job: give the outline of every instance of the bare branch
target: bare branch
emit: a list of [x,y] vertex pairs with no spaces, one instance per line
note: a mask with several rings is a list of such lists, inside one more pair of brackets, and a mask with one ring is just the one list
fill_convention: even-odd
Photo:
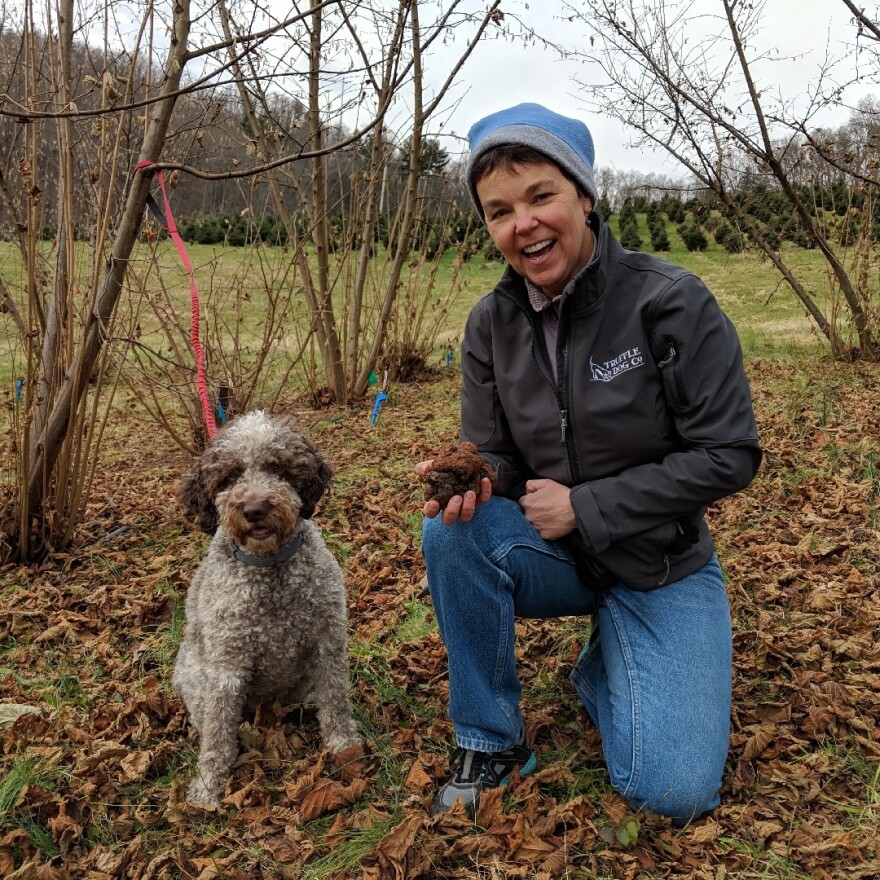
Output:
[[850,10],[858,26],[858,32],[859,36],[865,35],[876,41],[880,41],[880,24],[871,20],[865,13],[863,8],[860,9],[852,0],[842,0],[843,4]]
[[[791,172],[797,170],[800,150],[807,149],[827,163],[827,169],[843,171],[852,183],[874,183],[871,162],[863,160],[863,172],[848,167],[846,158],[836,159],[821,149],[814,131],[811,136],[807,123],[818,110],[838,102],[844,85],[836,84],[829,93],[815,87],[804,112],[797,117],[780,97],[773,101],[767,88],[753,78],[756,59],[747,50],[747,39],[759,22],[764,5],[722,0],[727,37],[699,31],[699,40],[692,39],[690,3],[588,0],[586,12],[576,14],[599,35],[604,48],[603,66],[612,86],[592,90],[602,111],[624,122],[646,141],[662,148],[710,188],[735,216],[742,212],[736,196],[737,175],[760,173],[770,175],[825,258],[837,291],[845,301],[845,310],[858,334],[860,351],[866,359],[880,356],[877,338],[880,328],[873,327],[863,275],[847,270],[839,253],[835,230],[804,201],[801,189],[793,183]],[[769,246],[758,225],[742,219],[741,225],[770,257],[838,353],[845,330],[826,318],[789,268]],[[835,63],[827,56],[820,70],[820,85]],[[863,149],[871,150],[869,138]]]

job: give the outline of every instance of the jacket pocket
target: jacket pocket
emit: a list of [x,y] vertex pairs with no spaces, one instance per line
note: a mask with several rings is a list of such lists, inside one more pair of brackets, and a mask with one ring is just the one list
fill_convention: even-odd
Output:
[[667,553],[673,555],[679,555],[688,551],[699,539],[699,527],[697,523],[690,519],[686,518],[681,518],[674,521],[675,529],[675,534],[666,549]]
[[661,355],[657,360],[657,365],[660,372],[666,398],[673,411],[677,414],[684,414],[690,408],[690,404],[685,385],[679,347],[674,338],[668,336],[664,337]]
[[[597,554],[597,558],[621,580],[627,587],[638,590],[651,590],[692,573],[709,559],[713,550],[712,540],[704,521],[697,513],[679,520],[672,520],[655,527],[612,543],[607,549]],[[695,527],[697,539],[691,544],[688,525]],[[682,531],[687,535],[683,540]]]
[[596,556],[598,560],[625,582],[629,580],[653,580],[653,586],[659,586],[664,582],[668,566],[669,547],[675,541],[677,534],[677,521],[673,520],[615,542]]

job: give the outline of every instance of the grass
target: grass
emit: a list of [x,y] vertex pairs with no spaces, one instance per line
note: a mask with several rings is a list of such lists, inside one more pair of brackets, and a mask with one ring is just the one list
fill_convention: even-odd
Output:
[[399,823],[400,816],[392,815],[387,818],[359,831],[352,833],[330,853],[309,863],[302,871],[302,880],[319,880],[331,876],[339,876],[340,872],[346,875],[355,871],[365,856],[372,852],[377,843]]
[[17,807],[22,796],[29,787],[52,789],[61,772],[58,767],[52,767],[41,761],[27,758],[15,761],[0,781],[0,828],[9,827],[18,827],[26,831],[36,849],[46,858],[54,858],[60,851],[50,831],[25,810]]
[[25,787],[32,784],[39,784],[44,778],[40,772],[38,762],[31,760],[22,760],[13,764],[0,783],[0,825],[6,819]]
[[100,679],[102,667],[100,663],[94,659],[84,668],[66,652],[49,647],[31,646],[29,650],[40,658],[33,675],[22,675],[12,668],[0,668],[0,678],[9,676],[25,696],[35,704],[47,706],[57,709],[63,706],[86,708],[90,705],[89,684]]
[[405,682],[397,680],[390,666],[388,644],[380,644],[353,639],[349,645],[353,674],[364,682],[367,690],[374,695],[377,703],[373,710],[377,710],[381,720],[386,722],[386,734],[391,728],[389,708],[398,708],[404,717],[425,719],[431,717],[432,711],[416,694],[411,693]]
[[[167,596],[169,600],[170,620],[157,629],[156,633],[143,642],[139,654],[139,666],[143,675],[152,669],[166,670],[172,667],[183,637],[185,622],[184,597],[172,584],[160,583],[157,587],[158,594]],[[170,684],[165,676],[165,680],[170,692]]]
[[[869,503],[876,508],[876,503],[880,497],[880,452],[874,451],[869,451],[864,456],[859,463],[861,467],[861,476],[864,481],[868,483],[870,487],[868,495]],[[875,510],[872,522],[872,527],[876,527],[876,519],[877,515]]]
[[[303,298],[295,293],[299,283],[290,274],[291,252],[280,247],[234,248],[193,243],[188,245],[203,306],[203,340],[209,349],[228,349],[236,338],[246,360],[260,344],[268,313],[267,287],[274,288],[283,301],[290,301],[292,311],[283,320],[307,325],[307,314]],[[705,252],[693,253],[685,248],[673,224],[668,224],[671,250],[661,257],[693,271],[711,288],[739,330],[745,352],[758,357],[788,346],[792,355],[818,338],[800,305],[768,260],[753,251],[731,255],[711,240]],[[178,324],[187,335],[189,324],[188,286],[173,245],[166,241],[156,246],[155,255],[150,246],[139,243],[133,254],[128,282],[130,292],[121,300],[114,331],[123,336],[136,332],[140,343],[174,360],[176,356],[161,333],[155,316],[137,291],[142,290],[155,300],[159,290],[159,278],[175,292]],[[496,284],[504,266],[475,255],[457,271],[455,254],[451,249],[441,258],[431,291],[440,298],[453,291],[444,325],[436,337],[438,363],[448,349],[456,352],[467,314],[475,301]],[[784,244],[782,254],[828,314],[829,308],[824,262],[820,253]],[[0,386],[10,387],[16,377],[26,373],[25,356],[11,320],[0,317]],[[0,270],[14,296],[25,288],[20,255],[13,243],[0,241]],[[343,291],[349,289],[353,281],[342,273],[343,280],[334,296],[337,316],[344,314]],[[386,264],[377,259],[372,283],[381,292]],[[400,290],[425,295],[424,285],[411,283],[405,274]],[[283,335],[275,343],[295,351],[295,336]],[[43,242],[41,251],[50,258],[50,244]],[[611,216],[610,227],[616,231],[617,216]],[[283,370],[280,360],[274,370]]]
[[421,640],[427,633],[436,631],[437,627],[430,606],[420,601],[408,600],[404,606],[404,612],[401,616],[400,622],[395,631],[396,638],[402,643],[406,643]]

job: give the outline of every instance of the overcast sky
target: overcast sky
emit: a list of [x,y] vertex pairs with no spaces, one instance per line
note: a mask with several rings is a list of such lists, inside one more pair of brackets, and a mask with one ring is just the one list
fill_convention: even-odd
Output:
[[[525,101],[541,103],[566,115],[580,117],[589,125],[595,143],[597,164],[623,171],[633,170],[681,177],[682,169],[661,151],[645,152],[628,147],[632,135],[619,122],[588,112],[572,78],[600,84],[603,74],[599,63],[566,61],[544,45],[500,38],[501,30],[490,24],[485,38],[462,69],[443,106],[447,109],[431,120],[428,135],[440,135],[444,147],[457,158],[466,153],[466,135],[473,122],[494,111]],[[786,100],[795,101],[809,94],[825,57],[850,58],[850,72],[856,64],[855,31],[851,16],[841,0],[749,0],[763,6],[762,29],[749,54],[775,54],[781,61],[753,65],[756,80],[764,87],[774,86]],[[514,27],[516,18],[552,43],[589,52],[589,29],[583,21],[569,21],[570,7],[583,8],[579,0],[504,0],[505,26]],[[430,99],[430,83],[439,88],[462,51],[464,31],[452,29],[445,45],[435,44],[425,62]],[[352,130],[364,122],[362,109],[353,98],[361,89],[361,73],[355,73],[345,82],[328,87],[327,113],[331,118],[343,102],[355,106],[341,116],[342,123]],[[721,0],[666,0],[667,5],[689,8],[688,25],[721,33],[725,27]],[[412,116],[404,108],[406,99],[402,97],[391,127],[399,129],[401,140],[409,135]],[[126,0],[119,0],[111,7],[132,30],[139,25],[141,12],[138,8],[125,14]],[[814,118],[815,125],[840,126],[850,117],[848,109]],[[880,88],[864,86],[845,94],[851,106],[870,93],[880,97]],[[439,6],[447,7],[447,0],[422,0],[423,27]],[[464,0],[462,7],[475,14],[483,12],[491,0]],[[880,17],[880,0],[859,0],[870,16]],[[288,0],[267,0],[281,17],[290,13]],[[398,0],[377,0],[395,8]],[[199,5],[210,5],[210,0],[199,0]],[[122,42],[133,40],[133,30]],[[296,80],[295,85],[305,87],[304,81]],[[157,8],[166,12],[164,3]]]
[[[481,44],[460,75],[442,130],[465,138],[471,124],[488,113],[526,100],[543,104],[559,112],[584,119],[590,128],[596,147],[597,163],[621,170],[638,170],[678,176],[681,171],[661,153],[649,153],[627,148],[629,135],[619,122],[588,115],[574,90],[572,75],[577,73],[582,80],[599,81],[601,68],[562,61],[556,53],[543,47],[494,39]],[[761,50],[776,50],[780,57],[793,59],[773,65],[766,77],[788,98],[807,93],[827,52],[840,57],[854,42],[854,29],[841,0],[767,0],[764,11]],[[558,20],[563,4],[554,0],[532,0],[528,3],[506,2],[501,8],[517,10],[525,23],[552,40],[568,46],[589,46],[584,24]],[[724,15],[719,0],[693,0],[693,14]],[[816,120],[825,125],[838,126],[850,118],[847,110]],[[464,150],[464,143],[445,138],[444,144],[450,152],[456,152],[456,142]],[[853,103],[870,91],[866,88],[852,94]],[[877,3],[867,2],[867,10],[876,14]],[[461,51],[456,43],[447,50],[450,54]],[[474,2],[474,8],[485,8],[485,3]]]

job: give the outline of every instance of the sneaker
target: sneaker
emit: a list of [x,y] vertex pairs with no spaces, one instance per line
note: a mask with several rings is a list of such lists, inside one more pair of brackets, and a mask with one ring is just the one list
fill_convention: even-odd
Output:
[[451,809],[457,800],[461,800],[470,819],[474,819],[478,809],[480,794],[484,790],[506,785],[513,770],[519,765],[520,775],[525,776],[536,768],[537,762],[535,755],[522,737],[520,742],[503,751],[488,753],[471,750],[459,749],[455,752],[452,763],[453,775],[440,789],[431,808],[431,815],[435,816]]

